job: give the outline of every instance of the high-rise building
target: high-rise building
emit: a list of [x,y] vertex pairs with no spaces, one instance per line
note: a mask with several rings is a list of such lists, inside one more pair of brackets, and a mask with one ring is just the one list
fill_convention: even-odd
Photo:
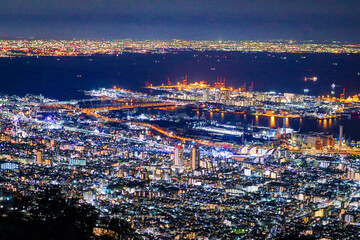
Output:
[[340,125],[339,128],[339,148],[343,147],[342,146],[343,131],[343,125]]
[[200,162],[200,151],[198,146],[196,145],[192,148],[191,153],[191,169],[195,170],[195,169],[199,168]]
[[36,153],[36,162],[38,165],[42,165],[43,164],[42,151],[38,150]]
[[176,146],[175,145],[174,152],[174,165],[179,166],[181,166],[183,162],[183,148],[180,144]]

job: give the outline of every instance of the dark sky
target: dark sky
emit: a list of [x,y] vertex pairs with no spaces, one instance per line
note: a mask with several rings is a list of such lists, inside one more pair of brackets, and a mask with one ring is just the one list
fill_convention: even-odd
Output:
[[346,40],[354,42],[360,42],[360,0],[220,0],[154,0],[148,1],[140,0],[0,0],[0,36],[6,33],[14,37],[27,37],[60,39],[83,38],[100,38],[118,39],[123,38],[146,39],[169,39],[173,38],[188,39],[235,40],[258,39],[263,40],[267,39],[328,40]]

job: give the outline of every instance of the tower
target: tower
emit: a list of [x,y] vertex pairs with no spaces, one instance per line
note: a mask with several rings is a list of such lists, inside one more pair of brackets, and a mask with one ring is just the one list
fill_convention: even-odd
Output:
[[198,146],[197,145],[193,146],[193,147],[191,151],[191,169],[194,170],[198,168],[199,168],[200,158],[200,151]]
[[183,85],[185,85],[186,87],[187,83],[187,79],[188,81],[187,74],[184,80],[182,80]]
[[342,93],[340,95],[340,99],[345,99],[345,88],[344,88]]
[[174,152],[174,165],[179,166],[181,166],[183,161],[183,148],[180,144],[176,146],[175,145]]
[[283,133],[285,137],[286,135],[286,114],[284,114],[283,117]]
[[248,91],[251,92],[252,92],[254,88],[253,81],[249,87],[248,86]]
[[343,125],[340,125],[339,128],[339,148],[343,147],[342,146],[343,131]]
[[171,83],[169,76],[168,79],[168,86],[171,86],[172,85],[172,81]]
[[42,165],[43,163],[42,155],[42,151],[38,150],[36,153],[36,162],[38,165]]

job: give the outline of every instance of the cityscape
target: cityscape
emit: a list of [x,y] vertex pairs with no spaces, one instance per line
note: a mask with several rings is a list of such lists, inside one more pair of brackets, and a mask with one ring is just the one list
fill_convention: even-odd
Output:
[[255,0],[164,0],[48,1],[2,0],[0,10],[0,240],[223,240],[360,240],[360,6],[358,0],[277,1]]
[[189,41],[176,39],[167,41],[153,40],[145,40],[147,41],[126,39],[122,40],[61,40],[35,40],[31,39],[25,40],[8,40],[4,39],[0,41],[0,57],[25,56],[90,56],[96,54],[121,54],[126,52],[135,53],[156,53],[160,54],[167,53],[175,53],[183,51],[224,51],[247,52],[266,52],[289,53],[350,53],[348,54],[360,53],[360,47],[356,44],[337,41],[318,42],[310,41],[281,40],[265,41]]
[[[147,83],[143,90],[151,90],[150,94],[117,88],[92,90],[83,92],[89,98],[67,101],[59,101],[39,95],[29,95],[22,97],[1,95],[1,157],[2,186],[1,209],[6,216],[21,211],[28,220],[32,218],[31,213],[38,208],[37,199],[45,189],[56,186],[67,199],[77,199],[78,203],[93,206],[99,213],[99,222],[92,228],[94,236],[119,238],[118,234],[105,223],[116,215],[127,222],[133,230],[128,238],[192,239],[233,238],[250,239],[265,239],[284,238],[288,236],[309,237],[316,239],[354,239],[358,237],[360,184],[360,141],[348,141],[343,138],[343,126],[339,125],[339,135],[318,132],[300,133],[289,127],[289,119],[300,120],[310,118],[328,124],[341,118],[360,115],[360,102],[357,96],[315,97],[302,94],[263,92],[254,91],[253,86],[236,89],[226,85],[226,79],[219,78],[212,86],[204,81],[189,83],[186,75],[181,82],[173,83],[169,81],[157,87]],[[225,114],[256,118],[251,124],[232,124],[224,123]],[[12,208],[13,198],[32,198],[34,203],[20,209]],[[259,126],[259,118],[270,119],[270,127]]]

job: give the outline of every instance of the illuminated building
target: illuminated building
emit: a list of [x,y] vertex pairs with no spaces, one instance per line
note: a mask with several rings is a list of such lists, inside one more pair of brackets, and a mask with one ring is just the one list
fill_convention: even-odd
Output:
[[339,127],[339,148],[343,147],[342,146],[343,131],[343,127],[341,124]]
[[194,170],[198,168],[199,168],[200,158],[200,151],[198,146],[196,145],[192,148],[191,153],[191,169]]
[[177,166],[182,166],[183,160],[183,148],[180,144],[176,146],[175,145],[174,152],[174,165]]
[[42,151],[38,150],[36,153],[36,162],[38,165],[42,165],[43,164]]
[[320,209],[316,211],[315,210],[314,216],[317,217],[324,217],[325,215],[325,209]]
[[48,166],[52,166],[50,165],[52,164],[50,159],[45,159],[44,164],[44,165]]
[[17,169],[19,168],[19,164],[17,163],[8,162],[4,162],[0,164],[0,169],[5,170],[12,170]]

